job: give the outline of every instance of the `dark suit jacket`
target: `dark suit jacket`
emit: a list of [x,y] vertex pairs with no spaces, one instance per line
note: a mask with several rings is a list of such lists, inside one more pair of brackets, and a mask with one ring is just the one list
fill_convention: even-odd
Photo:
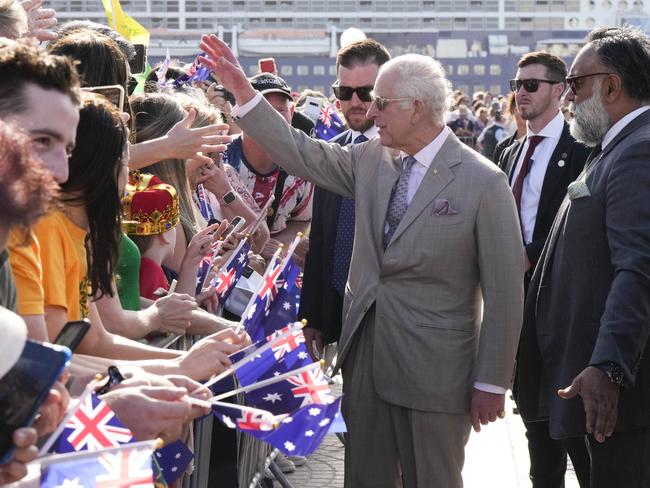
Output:
[[539,345],[536,352],[520,356],[518,380],[527,384],[527,394],[519,398],[519,407],[523,417],[529,419],[549,417],[551,437],[563,438],[585,434],[585,417],[582,399],[562,400],[557,395],[557,389],[565,387],[587,366],[614,361],[624,369],[627,385],[620,393],[616,431],[650,426],[650,348],[647,341],[650,331],[650,205],[647,198],[650,185],[650,112],[645,112],[627,125],[594,161],[572,187],[561,206],[531,282],[526,304],[521,341]]
[[[582,171],[590,150],[585,146],[576,142],[570,134],[569,126],[565,121],[563,132],[549,161],[541,192],[533,236],[533,241],[525,246],[527,255],[532,265],[526,280],[528,281],[538,260],[558,209],[565,196],[568,185],[575,180]],[[499,167],[507,173],[510,183],[526,139],[519,141],[515,139],[513,143],[504,149],[498,162]]]
[[[317,186],[314,192],[309,251],[306,256],[299,319],[305,318],[308,322],[308,327],[321,331],[325,344],[338,341],[341,332],[343,297],[331,286],[331,279],[339,212],[342,196]],[[347,130],[330,141],[344,146],[352,143],[352,130]]]

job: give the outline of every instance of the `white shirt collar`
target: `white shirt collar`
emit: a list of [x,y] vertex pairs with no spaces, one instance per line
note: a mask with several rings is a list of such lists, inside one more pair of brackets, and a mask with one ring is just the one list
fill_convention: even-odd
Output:
[[603,138],[601,145],[601,149],[605,149],[606,146],[619,134],[621,130],[637,117],[649,109],[650,109],[650,106],[646,105],[639,108],[629,113],[623,117],[612,126],[607,132]]
[[[429,168],[434,159],[450,133],[450,130],[446,125],[441,131],[439,135],[435,138],[426,146],[414,155],[415,160],[427,168]],[[407,153],[400,151],[400,153],[402,160],[409,156]]]
[[351,129],[352,136],[351,140],[352,142],[356,140],[356,138],[363,134],[368,140],[372,139],[378,135],[378,129],[374,124],[368,129],[362,133],[358,131]]
[[536,135],[528,126],[527,131],[527,137],[533,136],[535,135],[542,136],[546,138],[554,138],[559,139],[564,129],[564,123],[565,119],[559,110],[555,117],[549,121]]

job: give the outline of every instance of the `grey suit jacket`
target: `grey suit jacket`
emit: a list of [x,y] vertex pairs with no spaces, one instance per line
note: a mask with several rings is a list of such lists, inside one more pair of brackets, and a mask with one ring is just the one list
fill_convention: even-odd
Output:
[[[339,365],[344,361],[361,321],[372,305],[376,304],[373,377],[377,393],[388,402],[419,410],[452,413],[468,413],[473,382],[478,381],[508,387],[511,382],[523,307],[523,245],[514,201],[504,173],[491,162],[465,146],[451,133],[432,163],[385,252],[382,245],[382,237],[391,191],[401,172],[401,160],[398,152],[382,146],[378,139],[346,147],[314,140],[290,128],[265,100],[238,121],[243,130],[256,141],[291,174],[299,175],[334,192],[355,197],[356,213],[355,241],[343,309],[344,323],[339,345]],[[453,211],[441,216],[436,210],[446,199]]]
[[538,353],[520,357],[520,378],[531,392],[519,407],[526,419],[549,418],[551,436],[558,439],[586,434],[584,406],[580,398],[565,401],[557,396],[557,390],[568,386],[577,375],[588,366],[612,362],[619,364],[625,373],[626,387],[620,391],[616,432],[650,426],[650,268],[650,206],[647,201],[650,184],[650,111],[646,111],[626,125],[568,190],[568,194],[560,208],[532,279],[527,297],[522,340],[532,334],[539,347]]

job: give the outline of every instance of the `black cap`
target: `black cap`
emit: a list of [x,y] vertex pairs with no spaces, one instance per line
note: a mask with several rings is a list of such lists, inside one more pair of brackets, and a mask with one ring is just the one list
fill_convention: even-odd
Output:
[[254,76],[249,79],[254,89],[258,91],[263,95],[270,93],[280,93],[286,96],[292,101],[291,91],[286,82],[281,78],[270,73],[265,72]]

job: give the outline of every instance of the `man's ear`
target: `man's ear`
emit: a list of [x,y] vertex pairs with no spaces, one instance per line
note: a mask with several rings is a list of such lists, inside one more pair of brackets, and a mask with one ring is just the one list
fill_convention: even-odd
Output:
[[605,78],[603,83],[604,91],[603,97],[607,102],[611,103],[615,101],[623,94],[623,90],[622,81],[620,77],[615,75],[610,75]]
[[337,99],[336,98],[334,104],[336,109],[340,112],[341,110],[341,105],[339,100]]

